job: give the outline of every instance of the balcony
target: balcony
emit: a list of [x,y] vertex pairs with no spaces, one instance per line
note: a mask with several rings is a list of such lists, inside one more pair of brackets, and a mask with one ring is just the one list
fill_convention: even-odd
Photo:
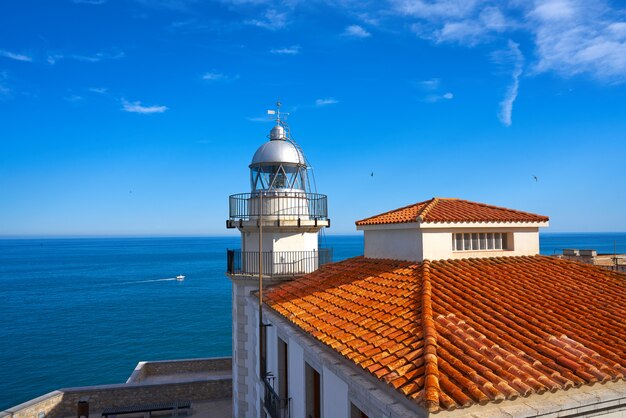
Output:
[[[332,262],[333,253],[331,248],[322,248],[317,251],[272,251],[262,252],[262,272],[264,277],[292,277],[313,272],[321,265]],[[259,274],[259,251],[242,251],[239,249],[227,249],[227,273],[233,275],[255,276]]]
[[288,191],[272,191],[263,193],[262,199],[259,193],[246,193],[231,195],[229,198],[229,221],[246,221],[255,220],[262,216],[269,219],[281,221],[281,219],[290,220],[327,220],[328,215],[327,206],[327,196],[322,194]]
[[265,378],[263,381],[265,389],[264,400],[264,408],[269,417],[274,418],[290,418],[289,407],[289,398],[280,398],[270,383],[269,378]]

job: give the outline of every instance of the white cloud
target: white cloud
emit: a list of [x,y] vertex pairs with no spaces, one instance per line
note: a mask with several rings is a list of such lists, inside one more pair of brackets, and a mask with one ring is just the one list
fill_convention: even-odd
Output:
[[296,55],[300,53],[301,46],[297,45],[293,45],[293,46],[281,48],[273,49],[270,50],[270,53],[280,55]]
[[371,36],[371,34],[362,27],[358,25],[350,25],[344,30],[343,35],[348,37],[359,38],[366,38]]
[[127,112],[145,114],[162,113],[169,109],[165,106],[144,106],[138,101],[132,102],[122,99],[122,106],[123,104],[122,110]]
[[286,27],[288,23],[287,18],[287,12],[280,12],[274,9],[267,9],[264,14],[264,19],[253,19],[245,21],[244,23],[255,26],[263,28],[270,30],[277,30]]
[[87,88],[88,91],[99,94],[105,94],[108,92],[108,88],[98,87]]
[[213,82],[231,82],[236,80],[239,79],[239,75],[235,75],[231,76],[226,74],[221,73],[215,70],[212,70],[202,75],[202,79],[206,81]]
[[203,80],[214,81],[218,81],[223,80],[227,77],[225,75],[220,73],[214,72],[206,72],[202,77]]
[[8,85],[6,83],[8,76],[6,72],[2,71],[1,73],[0,71],[0,98],[6,98],[10,97],[12,92]]
[[69,102],[75,103],[80,101],[84,98],[83,97],[75,94],[72,94],[70,95],[62,98],[65,100]]
[[413,0],[391,0],[393,10],[402,15],[427,19],[456,18],[464,18],[474,12],[478,5],[484,1],[478,0],[437,0],[433,1]]
[[428,103],[435,103],[446,100],[452,100],[454,97],[453,93],[449,92],[445,92],[447,93],[439,94],[430,94],[421,99],[420,100],[420,101]]
[[324,106],[335,104],[339,103],[339,101],[331,97],[330,98],[318,99],[315,102],[315,106],[321,107]]
[[519,88],[519,79],[522,73],[522,69],[524,62],[524,58],[517,43],[509,40],[508,45],[508,50],[502,52],[496,56],[496,60],[499,60],[503,65],[506,60],[512,66],[511,79],[512,77],[511,83],[508,87],[504,98],[500,103],[500,110],[498,116],[500,121],[507,127],[512,124],[512,117],[513,105],[517,97]]
[[32,57],[28,56],[24,54],[15,53],[5,50],[0,50],[0,56],[14,60],[18,61],[27,62],[31,62],[33,61]]
[[269,122],[272,120],[268,117],[270,116],[261,116],[257,117],[250,117],[246,118],[248,121],[253,122],[262,123]]
[[[530,36],[534,44],[534,56],[529,59],[532,73],[554,72],[564,77],[569,77],[579,74],[587,74],[601,81],[612,83],[626,82],[626,13],[606,0],[513,0],[498,2],[487,0],[391,0],[391,14],[396,18],[408,20],[408,27],[420,37],[436,43],[454,43],[467,46],[504,43],[515,32]],[[383,15],[383,11],[379,9],[379,16]]]
[[438,78],[431,78],[433,79],[424,80],[416,82],[415,85],[420,89],[429,91],[436,90],[439,88],[440,83],[440,79]]
[[115,49],[110,49],[112,50],[102,51],[91,55],[73,54],[50,54],[47,58],[47,62],[51,65],[56,64],[59,60],[64,59],[70,59],[85,62],[89,62],[93,63],[98,62],[105,60],[113,60],[120,59],[125,57],[125,52]]
[[566,77],[584,73],[590,74],[595,78],[611,82],[626,82],[626,22],[621,20],[618,12],[602,2],[586,3],[580,0],[569,1],[539,1],[528,14],[530,21],[533,25],[538,61],[534,68],[535,72],[552,71]]

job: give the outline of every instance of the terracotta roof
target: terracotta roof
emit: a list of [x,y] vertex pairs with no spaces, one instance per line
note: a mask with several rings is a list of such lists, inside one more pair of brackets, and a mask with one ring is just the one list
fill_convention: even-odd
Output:
[[387,224],[416,222],[425,223],[431,222],[435,223],[440,222],[450,223],[463,222],[548,222],[548,217],[526,212],[453,198],[433,198],[426,201],[417,203],[367,218],[357,221],[355,225],[364,225]]
[[626,275],[579,263],[543,256],[432,261],[419,263],[358,257],[321,267],[318,271],[270,289],[265,296],[266,304],[289,321],[429,411],[447,410],[583,385],[625,379],[626,371]]

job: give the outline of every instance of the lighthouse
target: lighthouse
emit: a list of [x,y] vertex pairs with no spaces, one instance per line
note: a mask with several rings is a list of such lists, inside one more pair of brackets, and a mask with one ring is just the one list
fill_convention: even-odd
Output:
[[227,228],[237,228],[241,234],[240,249],[227,249],[227,275],[232,283],[232,301],[233,417],[258,417],[268,393],[273,390],[266,375],[266,360],[264,355],[265,333],[262,315],[262,289],[286,280],[298,280],[298,276],[313,272],[321,265],[332,261],[332,250],[328,248],[319,248],[319,230],[330,226],[327,208],[327,196],[317,193],[304,152],[291,136],[290,129],[280,109],[281,103],[277,102],[276,109],[267,112],[275,118],[275,123],[268,136],[268,140],[256,150],[249,165],[250,191],[229,196],[229,216],[226,222]]

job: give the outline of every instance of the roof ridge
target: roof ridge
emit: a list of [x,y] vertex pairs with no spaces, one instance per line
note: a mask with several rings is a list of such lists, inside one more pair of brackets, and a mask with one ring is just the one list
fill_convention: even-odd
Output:
[[430,260],[424,260],[422,270],[422,283],[421,304],[422,328],[424,343],[424,352],[423,356],[425,368],[424,375],[425,376],[423,393],[424,405],[429,412],[434,412],[439,410],[439,396],[440,392],[438,367],[437,344],[437,333],[433,317],[432,302],[432,287],[430,279]]
[[362,219],[355,221],[355,224],[359,224],[360,222],[364,222],[377,217],[389,214],[396,212],[423,204],[429,201],[430,200],[424,200],[426,201],[422,201],[406,205],[399,208],[397,208],[378,214]]
[[419,222],[424,222],[425,216],[436,206],[440,199],[441,198],[435,197],[433,197],[428,204],[425,205],[423,209],[419,212],[416,218],[416,220],[421,221]]
[[527,215],[532,215],[537,216],[544,217],[548,218],[546,216],[537,214],[537,213],[519,210],[497,205],[489,204],[482,202],[477,202],[464,199],[458,199],[456,200],[484,207],[495,209],[503,210],[520,214]]

